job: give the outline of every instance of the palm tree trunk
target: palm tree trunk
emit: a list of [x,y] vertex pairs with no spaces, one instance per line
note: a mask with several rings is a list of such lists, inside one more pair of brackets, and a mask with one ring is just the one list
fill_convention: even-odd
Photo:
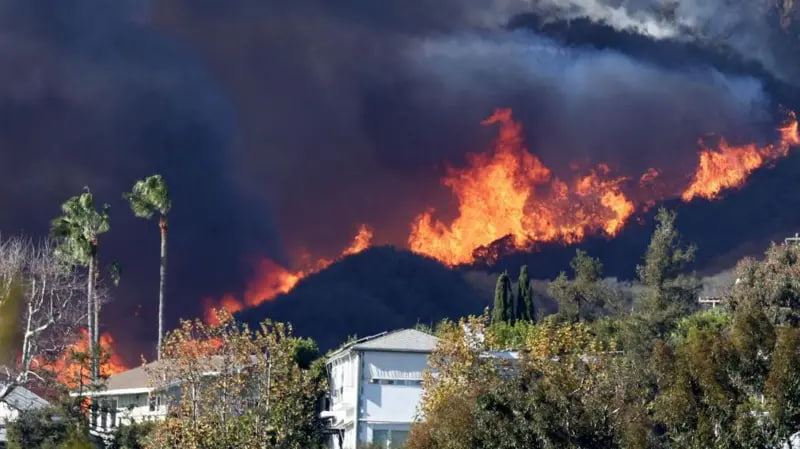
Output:
[[94,333],[94,321],[95,317],[94,310],[94,302],[93,300],[94,292],[95,258],[93,254],[89,260],[87,282],[87,318],[88,340],[88,347],[90,363],[90,372],[92,383],[93,383],[97,380],[95,376],[96,370],[96,353]]
[[94,251],[94,268],[95,272],[93,281],[95,282],[93,289],[94,323],[94,333],[95,365],[94,381],[99,382],[101,370],[101,365],[100,361],[101,357],[100,336],[99,328],[100,304],[96,291],[97,284],[99,277],[99,264],[97,259],[96,250]]
[[158,316],[158,337],[157,358],[161,359],[161,352],[164,329],[164,312],[165,290],[167,271],[167,245],[168,227],[167,218],[161,214],[159,225],[161,238],[160,257],[160,272],[159,293]]

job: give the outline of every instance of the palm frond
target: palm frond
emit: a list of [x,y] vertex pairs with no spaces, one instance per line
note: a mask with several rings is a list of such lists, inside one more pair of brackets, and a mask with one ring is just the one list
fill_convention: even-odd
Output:
[[132,211],[137,217],[149,219],[157,212],[162,215],[166,215],[171,208],[171,203],[167,186],[161,175],[152,175],[135,183],[131,192],[123,194],[123,197],[129,201]]
[[106,203],[99,211],[95,209],[93,196],[87,187],[82,194],[67,199],[61,206],[62,215],[51,220],[51,235],[58,241],[55,251],[58,256],[69,263],[80,265],[86,265],[91,256],[98,235],[110,231],[109,213],[110,209]]

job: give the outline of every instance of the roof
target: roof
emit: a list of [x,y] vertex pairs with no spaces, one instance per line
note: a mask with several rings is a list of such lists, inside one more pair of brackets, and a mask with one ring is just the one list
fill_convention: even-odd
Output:
[[[166,367],[169,360],[157,360],[132,369],[111,375],[106,379],[103,390],[84,392],[84,394],[92,396],[104,396],[124,394],[139,394],[152,392],[153,388],[148,371],[152,371],[162,367]],[[208,367],[210,370],[207,374],[213,375],[218,368],[222,365],[222,358],[219,356],[213,356],[208,359]],[[78,395],[73,392],[72,395]]]
[[35,410],[47,407],[50,405],[47,401],[29,390],[21,386],[14,386],[7,390],[5,387],[0,387],[0,402],[3,402],[7,404],[13,409],[20,411]]
[[99,392],[101,394],[113,391],[126,390],[151,390],[147,370],[155,368],[159,362],[155,361],[129,370],[114,374],[108,377],[105,384],[105,391]]
[[[11,387],[6,384],[0,384],[0,402],[6,403],[11,409],[19,411],[38,410],[49,406],[50,404],[44,399],[27,389],[21,386],[15,386]],[[8,440],[4,421],[0,420],[0,443],[4,443]]]
[[438,342],[438,338],[427,333],[413,329],[403,329],[390,332],[387,332],[364,338],[348,344],[339,349],[330,356],[331,357],[353,350],[374,351],[417,352],[428,353],[434,350]]

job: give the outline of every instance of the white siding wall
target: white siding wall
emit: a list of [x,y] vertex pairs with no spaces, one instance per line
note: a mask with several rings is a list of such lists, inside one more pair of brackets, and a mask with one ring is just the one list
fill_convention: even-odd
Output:
[[15,420],[18,416],[18,412],[14,409],[10,408],[6,403],[0,401],[0,442],[5,443],[6,437],[6,429],[7,423]]
[[102,426],[103,422],[101,414],[98,412],[97,422],[93,429],[96,434],[105,434],[113,431],[120,426],[148,421],[161,420],[166,416],[166,405],[163,403],[155,408],[152,412],[150,409],[149,396],[147,393],[136,393],[134,394],[108,395],[102,396],[97,398],[98,401],[117,401],[116,413],[112,414],[110,411],[106,413],[105,427]]
[[362,392],[362,414],[361,419],[369,422],[392,423],[412,423],[416,415],[422,392],[421,381],[423,372],[427,363],[427,354],[392,352],[374,352],[370,351],[364,353],[364,361],[361,379],[363,387]]
[[[351,449],[355,447],[356,438],[355,437],[354,426],[356,419],[356,401],[358,384],[357,380],[358,372],[358,359],[355,354],[349,354],[331,362],[328,367],[329,371],[329,392],[331,400],[330,409],[337,417],[331,422],[335,428],[345,428],[342,448]],[[331,448],[340,449],[336,445],[336,437],[331,440]]]
[[[328,366],[330,378],[330,411],[334,412],[336,417],[332,423],[334,428],[345,428],[342,449],[355,449],[358,442],[373,442],[375,435],[384,436],[389,432],[396,437],[406,432],[415,419],[422,393],[421,381],[423,372],[426,368],[428,354],[418,353],[383,351],[352,351],[350,354],[330,362]],[[334,436],[330,446],[335,449],[339,449]],[[357,418],[358,436],[354,427]]]
[[1,424],[7,421],[12,421],[16,419],[18,415],[17,410],[11,408],[4,402],[0,402],[0,424]]

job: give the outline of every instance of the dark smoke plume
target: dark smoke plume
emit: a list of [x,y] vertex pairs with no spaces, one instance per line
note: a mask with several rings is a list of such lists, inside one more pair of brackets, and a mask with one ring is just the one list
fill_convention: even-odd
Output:
[[[465,152],[486,150],[494,132],[478,124],[497,107],[512,107],[526,128],[527,146],[559,173],[569,172],[573,161],[586,166],[606,160],[617,174],[627,175],[655,165],[680,182],[696,161],[697,138],[714,132],[734,142],[767,141],[775,124],[778,103],[791,106],[798,61],[786,58],[796,41],[779,36],[796,36],[796,11],[768,4],[764,12],[745,2],[721,12],[722,2],[674,2],[671,10],[654,1],[629,1],[614,9],[598,1],[572,0],[566,9],[550,2],[453,0],[387,1],[166,0],[80,1],[10,0],[0,3],[0,119],[1,231],[43,234],[59,203],[85,185],[114,206],[113,230],[103,248],[103,260],[120,260],[126,268],[123,284],[105,314],[129,362],[153,350],[158,245],[154,224],[132,219],[119,195],[137,178],[156,172],[164,174],[174,191],[168,323],[200,313],[203,298],[242,288],[252,274],[252,262],[266,256],[289,266],[303,255],[334,257],[362,222],[374,227],[376,241],[404,247],[412,218],[433,204],[443,217],[454,212],[451,194],[439,184],[446,163],[463,165]],[[559,33],[559,24],[582,17],[588,26],[605,26],[603,33],[579,39],[573,29]],[[722,236],[712,247],[730,250],[732,238]],[[760,233],[757,228],[735,238],[745,241]],[[747,197],[739,207],[750,208],[759,198]],[[770,223],[767,232],[778,233],[784,224]],[[303,315],[291,315],[302,327]]]

